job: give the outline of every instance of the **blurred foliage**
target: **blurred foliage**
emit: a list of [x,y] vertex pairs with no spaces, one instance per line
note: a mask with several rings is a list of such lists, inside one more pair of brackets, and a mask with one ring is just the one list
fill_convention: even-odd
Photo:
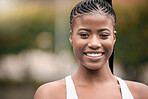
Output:
[[[123,64],[129,79],[135,79],[139,80],[140,78],[140,73],[139,75],[141,66],[144,66],[148,61],[148,23],[148,11],[147,13],[148,6],[145,4],[141,5],[132,7],[126,7],[122,8],[117,6],[115,9],[116,9],[117,19],[117,27],[116,29],[118,33],[117,34],[116,50],[115,55],[116,59],[118,59]],[[135,74],[133,73],[136,72]]]
[[[2,18],[0,18],[0,55],[10,53],[17,53],[23,50],[33,48],[38,48],[38,47],[36,43],[36,37],[41,33],[45,32],[49,33],[52,37],[50,38],[53,38],[54,30],[54,9],[51,5],[51,7],[46,7],[38,9],[33,9],[30,11],[29,10],[25,10],[25,8],[21,11],[23,11],[23,15],[17,16],[21,13],[16,12],[14,13],[15,15],[11,17],[7,18],[7,20],[5,20]],[[49,47],[51,48],[45,49],[48,50],[53,50],[53,47]],[[35,12],[37,13],[32,13],[30,12]],[[53,42],[53,40],[50,41]]]

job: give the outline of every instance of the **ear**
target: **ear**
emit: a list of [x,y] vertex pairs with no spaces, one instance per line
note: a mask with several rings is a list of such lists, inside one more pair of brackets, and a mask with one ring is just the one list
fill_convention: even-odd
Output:
[[115,33],[113,35],[114,43],[114,45],[116,41],[116,37],[117,31],[112,32]]
[[73,46],[73,42],[72,38],[73,34],[71,29],[70,31],[70,35],[69,40],[71,45]]

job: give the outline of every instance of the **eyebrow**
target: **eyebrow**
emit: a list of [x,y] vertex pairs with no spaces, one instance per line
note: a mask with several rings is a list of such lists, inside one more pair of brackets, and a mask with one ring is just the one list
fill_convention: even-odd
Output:
[[99,29],[98,32],[106,31],[106,30],[110,32],[111,32],[109,29],[105,28],[103,29]]
[[[109,29],[106,28],[97,30],[99,32],[106,31],[106,30],[110,32],[111,32]],[[83,28],[81,28],[77,31],[85,30],[83,31],[91,32],[91,30]]]
[[83,31],[91,32],[91,30],[83,28],[79,28],[81,29],[78,29],[78,31],[85,30]]

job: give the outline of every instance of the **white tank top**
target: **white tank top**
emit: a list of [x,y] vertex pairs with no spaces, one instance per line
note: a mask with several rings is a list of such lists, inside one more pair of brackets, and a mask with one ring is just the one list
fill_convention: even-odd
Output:
[[[65,76],[66,82],[66,99],[78,99],[78,98],[75,88],[73,81],[71,77],[71,75],[66,77]],[[129,89],[128,88],[128,87],[124,81],[120,78],[115,76],[117,79],[119,83],[122,97],[122,99],[134,99],[134,98],[131,93]]]

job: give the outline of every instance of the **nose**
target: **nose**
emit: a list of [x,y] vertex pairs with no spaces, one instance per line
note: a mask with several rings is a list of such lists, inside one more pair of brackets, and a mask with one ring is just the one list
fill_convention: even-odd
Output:
[[101,47],[101,43],[98,37],[96,36],[92,36],[89,41],[88,43],[88,47],[92,49],[97,49]]

